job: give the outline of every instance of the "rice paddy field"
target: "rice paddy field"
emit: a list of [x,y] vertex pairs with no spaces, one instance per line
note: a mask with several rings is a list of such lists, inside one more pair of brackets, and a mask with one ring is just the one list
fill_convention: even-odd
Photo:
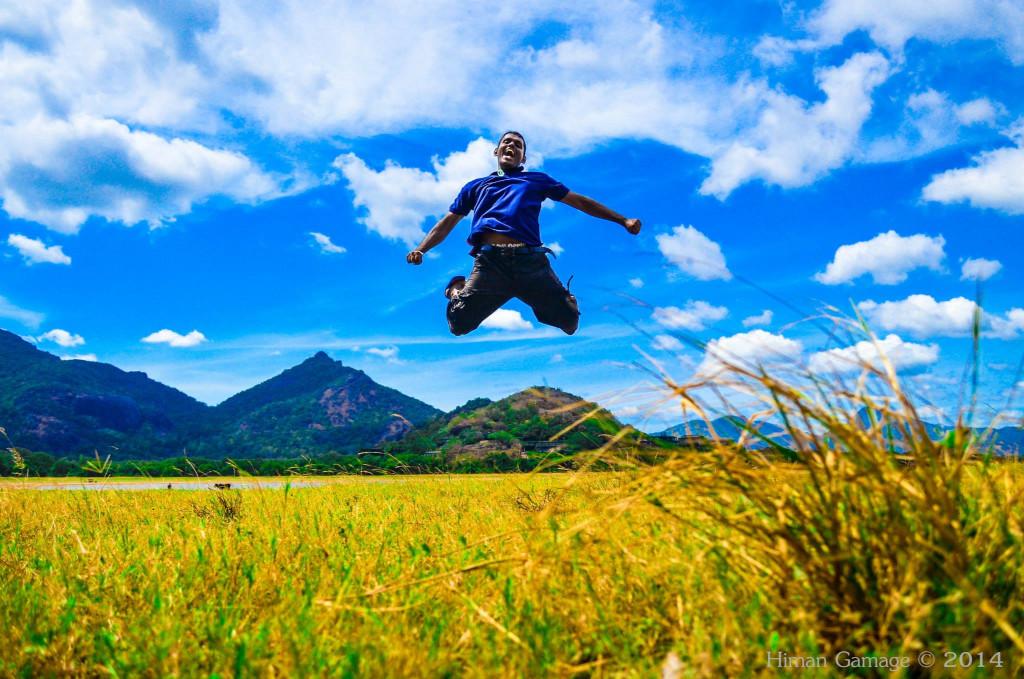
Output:
[[[967,464],[954,487],[927,489],[936,470],[894,464],[877,480],[836,464],[832,486],[801,464],[764,464],[722,451],[623,472],[487,476],[339,477],[317,486],[286,478],[239,490],[208,490],[164,489],[42,490],[53,481],[8,481],[0,485],[0,674],[7,676],[766,676],[809,671],[808,676],[844,675],[834,662],[836,652],[915,657],[924,649],[974,654],[989,665],[933,669],[935,676],[1012,676],[1020,673],[1021,576],[1024,475],[1015,464]],[[833,664],[813,670],[772,667],[769,655],[827,657]],[[861,675],[909,676],[921,668],[860,670]]]

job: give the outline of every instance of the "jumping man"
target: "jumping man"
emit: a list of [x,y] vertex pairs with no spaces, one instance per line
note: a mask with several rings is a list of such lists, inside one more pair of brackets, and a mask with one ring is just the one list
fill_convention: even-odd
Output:
[[556,327],[571,335],[577,330],[580,314],[576,299],[562,284],[553,271],[546,256],[551,250],[543,246],[539,231],[539,215],[542,202],[548,198],[567,204],[589,215],[617,223],[635,236],[642,229],[640,220],[626,218],[591,198],[575,193],[545,173],[524,171],[526,141],[519,132],[509,131],[502,135],[494,152],[499,169],[488,176],[471,181],[464,186],[444,217],[439,220],[416,249],[407,254],[407,263],[421,265],[424,253],[442,243],[458,222],[472,210],[473,218],[469,241],[475,261],[468,280],[462,276],[453,277],[445,289],[448,324],[453,335],[466,335],[514,296],[531,307],[539,322]]

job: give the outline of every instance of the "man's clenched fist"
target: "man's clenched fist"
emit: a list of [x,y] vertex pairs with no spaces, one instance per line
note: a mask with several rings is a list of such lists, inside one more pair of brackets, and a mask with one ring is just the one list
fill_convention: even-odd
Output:
[[415,265],[420,265],[423,260],[423,253],[418,250],[413,250],[407,254],[406,259],[407,263]]

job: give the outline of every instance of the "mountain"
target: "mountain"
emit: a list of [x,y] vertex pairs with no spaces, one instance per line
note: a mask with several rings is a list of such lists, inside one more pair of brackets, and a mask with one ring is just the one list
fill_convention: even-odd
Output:
[[[422,453],[433,450],[442,450],[448,457],[471,456],[481,457],[494,452],[520,452],[524,450],[549,450],[555,448],[567,453],[598,448],[611,436],[619,432],[624,427],[610,412],[577,396],[549,387],[532,387],[494,402],[484,399],[475,399],[413,432],[389,448],[395,453]],[[552,442],[551,438],[574,423],[583,415],[597,409],[595,415]]]
[[[709,423],[701,419],[693,419],[652,435],[662,437],[700,436],[709,439],[722,439],[734,441],[738,441],[745,431],[745,419],[735,416],[723,416],[713,420]],[[764,436],[776,441],[782,445],[789,445],[789,438],[782,428],[769,422],[761,421],[757,426],[759,432]],[[763,447],[767,444],[748,433],[747,437],[753,447]]]
[[181,392],[153,380],[141,372],[126,372],[108,364],[59,359],[10,332],[0,330],[0,421],[13,445],[58,456],[109,455],[114,459],[152,459],[180,455],[185,452],[213,457],[291,457],[334,452],[352,452],[399,438],[415,427],[443,414],[438,409],[373,381],[363,372],[343,365],[321,352],[294,367],[211,408]]
[[186,425],[203,416],[209,407],[183,393],[153,380],[141,372],[125,372],[111,365],[77,360],[64,361],[39,349],[10,332],[0,330],[0,421],[12,442],[21,447],[65,455],[92,455],[94,450],[117,457],[149,457],[179,453],[188,436]]
[[[976,427],[973,431],[995,450],[997,454],[1024,455],[1024,428],[1011,426],[989,430]],[[690,435],[714,438],[707,423],[697,418],[674,426],[652,435],[662,437],[673,437]],[[724,416],[710,421],[718,438],[734,441],[738,440],[744,430],[744,419],[733,416]],[[763,435],[776,441],[781,445],[788,446],[792,445],[792,439],[783,429],[769,422],[762,421],[758,428]],[[942,439],[952,427],[922,421],[929,437],[934,440]],[[870,417],[866,409],[861,409],[857,415],[858,419],[865,428],[872,426]],[[897,427],[889,426],[889,435],[895,443],[903,438]],[[748,436],[752,448],[761,448],[768,445],[764,442]]]
[[196,444],[195,452],[208,456],[251,457],[293,457],[319,454],[327,451],[353,453],[364,447],[374,447],[402,437],[413,428],[441,415],[442,411],[393,389],[377,384],[363,372],[333,360],[324,351],[273,378],[231,397],[212,410],[210,418],[213,435]]

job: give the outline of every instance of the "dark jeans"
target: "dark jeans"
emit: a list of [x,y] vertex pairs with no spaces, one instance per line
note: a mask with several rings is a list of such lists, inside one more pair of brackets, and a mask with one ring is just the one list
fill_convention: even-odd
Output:
[[455,335],[464,335],[477,328],[481,322],[515,296],[530,306],[539,322],[556,327],[571,336],[577,330],[580,314],[576,299],[562,284],[553,271],[545,253],[517,254],[513,252],[487,251],[478,253],[471,273],[463,289],[452,295],[447,307],[447,318],[451,332]]

